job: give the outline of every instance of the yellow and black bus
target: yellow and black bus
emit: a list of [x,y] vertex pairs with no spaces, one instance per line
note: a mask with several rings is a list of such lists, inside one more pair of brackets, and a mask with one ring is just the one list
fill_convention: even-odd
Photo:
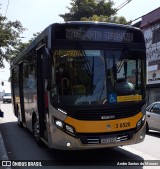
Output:
[[45,143],[50,148],[68,150],[91,149],[120,146],[138,143],[143,141],[145,137],[145,122],[146,90],[146,53],[144,36],[140,29],[125,25],[95,22],[69,22],[65,23],[54,23],[49,26],[21,53],[11,62],[11,78],[12,100],[14,112],[17,117],[19,125],[28,128],[33,134],[38,144]]

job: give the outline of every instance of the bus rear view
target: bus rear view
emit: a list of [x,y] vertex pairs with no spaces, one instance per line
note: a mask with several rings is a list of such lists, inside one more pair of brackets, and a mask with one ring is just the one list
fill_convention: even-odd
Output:
[[[30,124],[38,126],[38,132],[34,126],[31,129],[38,139],[46,143],[50,148],[63,149],[92,149],[99,148],[120,146],[138,143],[143,141],[145,136],[145,101],[146,95],[145,91],[146,75],[146,62],[145,43],[142,31],[133,27],[121,25],[104,23],[86,22],[71,22],[60,24],[53,24],[48,29],[45,40],[48,52],[49,59],[45,62],[42,62],[46,55],[43,49],[37,50],[37,58],[43,59],[39,62],[35,59],[37,70],[35,77],[36,80],[34,97],[36,96],[35,104],[32,103],[32,109],[26,110],[31,112],[34,115],[30,118],[32,122]],[[51,76],[43,77],[43,71],[47,72]],[[26,119],[20,121],[27,126]],[[37,121],[32,120],[36,116]],[[41,95],[43,99],[38,99]],[[38,75],[40,71],[42,75]]]

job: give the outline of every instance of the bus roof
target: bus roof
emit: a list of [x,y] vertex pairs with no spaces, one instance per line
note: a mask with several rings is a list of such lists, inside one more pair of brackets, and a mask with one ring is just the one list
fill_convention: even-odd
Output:
[[51,25],[93,25],[97,26],[95,25],[102,26],[106,26],[121,28],[128,29],[126,28],[131,29],[140,30],[141,32],[141,29],[136,27],[134,27],[131,25],[118,24],[116,23],[104,22],[90,21],[67,21],[69,22],[59,23],[55,23]]
[[77,24],[82,25],[80,24],[85,25],[85,24],[88,25],[102,25],[107,26],[105,25],[110,26],[115,26],[113,27],[117,26],[120,27],[118,26],[123,27],[127,28],[126,27],[130,28],[134,26],[129,25],[126,25],[114,23],[104,22],[90,21],[69,21],[64,24]]
[[51,36],[48,35],[51,35],[51,31],[52,27],[60,25],[59,26],[65,25],[63,26],[72,25],[86,25],[90,26],[88,25],[97,26],[95,25],[100,26],[106,26],[114,28],[112,27],[126,29],[131,29],[138,30],[142,31],[138,28],[136,28],[130,25],[116,24],[117,23],[102,22],[86,21],[68,21],[70,22],[58,23],[54,23],[50,25],[45,29],[44,29],[42,33],[35,38],[29,46],[22,51],[11,63],[11,66],[15,63],[21,58],[27,54],[31,51],[36,47],[37,48],[40,42],[46,37],[48,38],[48,42],[47,46],[50,50],[51,46]]

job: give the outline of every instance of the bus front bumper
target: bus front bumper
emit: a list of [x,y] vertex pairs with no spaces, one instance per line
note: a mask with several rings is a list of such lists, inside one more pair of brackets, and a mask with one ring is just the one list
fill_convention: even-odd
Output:
[[89,133],[81,134],[77,134],[77,137],[70,136],[70,135],[64,132],[58,128],[54,126],[55,127],[51,135],[49,147],[51,148],[63,150],[78,150],[106,148],[113,147],[129,145],[139,143],[143,141],[145,137],[146,125],[145,123],[138,131],[134,130],[125,131],[118,133],[108,134],[93,134]]

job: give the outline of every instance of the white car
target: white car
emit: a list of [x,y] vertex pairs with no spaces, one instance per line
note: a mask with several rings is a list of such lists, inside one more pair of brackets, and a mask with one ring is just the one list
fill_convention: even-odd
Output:
[[147,121],[146,128],[146,132],[148,132],[150,130],[160,131],[160,102],[155,102],[153,103],[149,106],[147,107],[146,112],[146,123]]
[[11,93],[5,93],[3,96],[3,103],[4,103],[6,102],[11,103]]

